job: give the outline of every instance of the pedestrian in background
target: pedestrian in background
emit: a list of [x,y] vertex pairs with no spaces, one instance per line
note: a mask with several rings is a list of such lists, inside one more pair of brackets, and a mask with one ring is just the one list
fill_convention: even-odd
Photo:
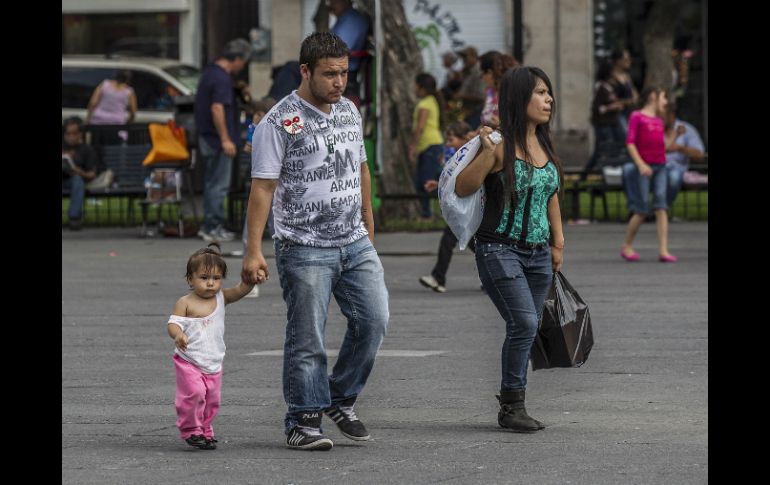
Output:
[[225,229],[224,201],[229,191],[231,178],[233,160],[237,152],[237,144],[240,140],[235,114],[236,106],[234,95],[233,75],[241,71],[247,65],[251,52],[250,44],[245,39],[235,39],[226,44],[220,56],[212,63],[205,67],[199,80],[195,100],[195,123],[198,134],[198,142],[199,152],[204,165],[204,222],[197,235],[205,241],[231,241],[235,234]]
[[653,192],[653,202],[658,240],[659,262],[674,263],[678,259],[668,251],[668,232],[667,199],[668,181],[667,177],[663,115],[668,103],[666,92],[662,88],[655,86],[649,86],[642,90],[640,97],[642,108],[631,113],[626,141],[628,152],[634,163],[624,165],[624,184],[628,201],[628,208],[632,215],[628,222],[624,242],[620,253],[622,258],[630,262],[638,261],[641,257],[633,248],[633,242],[639,228],[648,214],[649,192]]

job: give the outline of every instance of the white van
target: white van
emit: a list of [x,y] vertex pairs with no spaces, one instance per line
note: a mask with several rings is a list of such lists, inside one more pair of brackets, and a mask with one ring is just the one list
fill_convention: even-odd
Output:
[[134,123],[164,122],[174,117],[174,96],[194,96],[200,74],[200,69],[173,59],[128,57],[116,57],[106,58],[101,55],[82,55],[76,56],[64,55],[62,59],[62,120],[71,116],[78,116],[85,120],[88,102],[95,88],[105,79],[112,79],[118,70],[129,70],[132,75],[130,84],[136,92],[138,107]]

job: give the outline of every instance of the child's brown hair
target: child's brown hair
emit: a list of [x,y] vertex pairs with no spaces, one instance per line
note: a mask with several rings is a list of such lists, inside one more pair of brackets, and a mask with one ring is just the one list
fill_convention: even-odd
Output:
[[447,126],[445,130],[445,134],[447,137],[452,136],[462,139],[464,139],[468,133],[472,131],[472,129],[469,124],[464,121],[458,121],[452,123]]
[[227,272],[227,265],[221,254],[221,248],[218,242],[212,242],[205,248],[200,249],[193,253],[188,260],[186,274],[185,276],[188,280],[192,278],[195,272],[202,268],[207,269],[216,269],[220,270],[222,274],[222,278],[226,278]]

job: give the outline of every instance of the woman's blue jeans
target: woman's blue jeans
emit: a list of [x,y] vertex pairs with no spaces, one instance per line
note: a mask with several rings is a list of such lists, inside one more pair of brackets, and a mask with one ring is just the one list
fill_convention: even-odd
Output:
[[[375,249],[367,236],[342,247],[328,248],[304,246],[285,240],[275,240],[276,263],[287,311],[286,334],[284,348],[283,391],[288,410],[285,419],[285,430],[287,435],[297,423],[297,416],[302,412],[320,411],[348,398],[357,396],[363,388],[373,367],[376,354],[383,340],[389,320],[388,293],[385,285],[383,268]],[[331,375],[327,371],[327,358],[324,337],[330,299],[333,294],[347,320],[347,330]]]
[[687,167],[674,162],[666,164],[667,178],[667,204],[670,209],[673,205],[673,203],[681,189],[683,182],[683,176],[687,169]]
[[418,154],[417,171],[415,179],[415,187],[417,192],[420,196],[421,212],[421,216],[427,218],[432,216],[431,202],[429,196],[430,194],[424,189],[424,183],[429,180],[438,180],[440,173],[444,147],[441,145],[431,145]]
[[547,245],[542,248],[524,249],[505,244],[477,242],[475,254],[480,278],[485,289],[506,324],[505,339],[502,348],[502,373],[501,390],[526,390],[529,355],[535,338],[547,294],[552,283],[553,273],[550,249]]

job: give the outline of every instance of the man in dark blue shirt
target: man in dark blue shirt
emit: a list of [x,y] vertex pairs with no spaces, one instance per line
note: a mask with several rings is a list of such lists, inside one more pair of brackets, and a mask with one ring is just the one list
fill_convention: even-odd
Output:
[[206,241],[231,241],[235,234],[224,229],[224,201],[229,189],[233,160],[237,151],[236,144],[239,140],[234,114],[235,106],[232,75],[236,74],[242,70],[248,62],[251,52],[250,44],[245,39],[235,39],[226,44],[220,57],[205,67],[198,84],[195,102],[195,122],[198,135],[198,147],[204,166],[204,222],[197,235]]
[[351,0],[330,0],[330,10],[338,18],[331,31],[340,37],[347,45],[350,50],[348,81],[345,96],[349,98],[358,106],[359,102],[359,83],[357,77],[361,59],[367,55],[365,48],[369,27],[368,18],[353,8]]

